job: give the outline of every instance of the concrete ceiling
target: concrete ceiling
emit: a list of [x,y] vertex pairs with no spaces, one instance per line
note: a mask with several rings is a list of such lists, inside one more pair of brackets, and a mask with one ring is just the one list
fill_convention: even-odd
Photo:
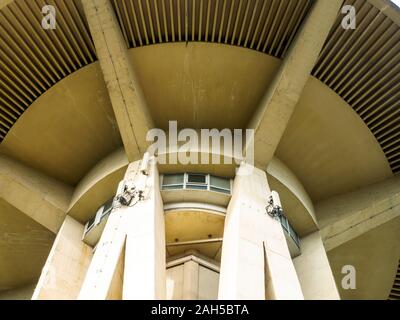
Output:
[[[204,211],[176,210],[178,211],[167,211],[165,217],[166,239],[167,244],[171,243],[204,240],[211,238],[223,238],[223,234],[225,215],[215,214]],[[167,256],[175,256],[189,250],[196,250],[208,257],[214,259],[219,260],[222,242],[195,244],[179,246],[167,246]]]
[[74,186],[97,162],[122,145],[121,140],[114,115],[99,65],[94,63],[76,72],[59,82],[34,102],[13,127],[0,146],[0,152],[9,156],[58,180]]
[[37,282],[39,275],[49,253],[55,237],[53,233],[46,229],[0,198],[0,292],[13,288],[18,287]]
[[156,126],[163,128],[168,128],[168,120],[177,120],[179,128],[193,128],[197,129],[208,128],[245,128],[251,116],[267,87],[270,83],[280,64],[280,60],[251,50],[224,45],[208,43],[172,43],[131,49],[129,53],[143,90]]
[[[174,43],[142,47],[129,51],[157,127],[166,128],[169,120],[177,120],[180,127],[205,128],[244,128],[281,62],[276,58],[243,48],[207,43]],[[0,152],[19,160],[59,180],[76,185],[96,163],[121,146],[121,142],[112,109],[98,64],[94,63],[74,73],[54,86],[35,102],[13,127],[0,147]],[[314,201],[350,191],[392,176],[389,165],[379,145],[367,127],[352,109],[334,92],[314,78],[310,79],[277,151],[277,156],[290,168],[303,184]]]
[[[393,280],[396,274],[400,253],[400,218],[398,218],[376,228],[371,231],[328,252],[328,256],[336,281],[342,299],[388,299],[393,284]],[[355,266],[356,272],[356,290],[343,290],[341,286],[341,282],[344,276],[341,272],[343,266],[350,265]]]
[[342,194],[386,179],[393,176],[387,160],[378,143],[368,128],[350,106],[333,91],[315,78],[310,78],[306,86],[277,150],[277,157],[285,163],[296,175],[302,183],[314,202],[322,200],[334,195]]

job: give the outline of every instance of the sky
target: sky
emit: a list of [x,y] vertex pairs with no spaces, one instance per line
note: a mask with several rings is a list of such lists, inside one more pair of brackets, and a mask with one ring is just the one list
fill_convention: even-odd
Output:
[[396,4],[396,5],[400,7],[400,0],[391,0],[392,2]]

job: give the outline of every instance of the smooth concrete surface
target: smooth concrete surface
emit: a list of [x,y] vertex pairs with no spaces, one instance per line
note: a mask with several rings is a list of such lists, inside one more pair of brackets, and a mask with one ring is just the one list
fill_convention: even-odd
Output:
[[[165,275],[166,271],[165,234],[163,207],[161,198],[158,171],[155,163],[152,159],[148,166],[148,177],[139,171],[142,161],[137,161],[129,165],[123,181],[119,184],[117,195],[122,191],[126,181],[132,180],[138,189],[143,183],[144,199],[130,206],[123,206],[114,208],[109,217],[105,228],[98,244],[93,258],[83,284],[78,298],[82,300],[92,299],[103,300],[115,297],[114,288],[122,288],[122,299],[126,300],[137,299],[164,299],[166,294],[166,282]],[[115,277],[118,272],[123,272],[123,276]]]
[[[122,292],[118,292],[112,291],[121,288],[121,283],[117,283],[119,277],[115,275],[121,273],[121,259],[123,262],[124,251],[126,240],[126,216],[122,210],[113,210],[108,219],[91,261],[78,295],[78,300],[105,300],[116,295],[122,295]],[[124,184],[120,183],[119,190],[122,190]]]
[[167,43],[130,49],[129,53],[132,64],[139,78],[156,127],[164,129],[168,128],[168,120],[176,120],[179,128],[209,129],[216,128],[245,128],[250,117],[267,86],[273,78],[280,64],[279,59],[252,50],[221,44],[196,42],[186,43]]
[[167,264],[174,264],[167,268],[167,279],[166,281],[167,293],[166,300],[216,300],[218,296],[219,273],[211,262],[202,259],[197,255],[189,255],[177,259],[176,261],[172,260]]
[[321,236],[319,232],[316,232],[305,237],[301,238],[301,255],[295,258],[293,261],[301,286],[305,300],[339,300],[340,298],[328,259],[325,250]]
[[3,292],[0,293],[0,300],[30,300],[33,294],[36,284],[37,283],[33,284],[32,284],[14,289]]
[[301,289],[280,222],[274,219],[267,214],[265,209],[270,191],[267,180],[266,173],[258,169],[242,164],[235,179],[232,198],[229,204],[225,221],[224,235],[222,248],[221,267],[218,298],[222,300],[233,299],[282,300],[303,299]]
[[80,180],[95,164],[113,151],[121,146],[121,140],[111,105],[98,62],[85,67],[65,78],[48,90],[31,105],[12,128],[0,145],[0,153],[11,157],[49,176],[72,186],[76,185]]
[[[161,299],[165,299],[166,295],[166,265],[165,228],[163,204],[160,192],[159,177],[157,166],[154,160],[150,160],[148,171],[148,175],[145,182],[145,189],[144,200],[138,202],[133,208],[127,208],[127,218],[126,223],[128,227],[126,231],[127,237],[125,255],[125,267],[123,289],[123,300]],[[133,178],[132,173],[129,174],[130,169],[129,166],[125,179]]]
[[364,234],[373,229],[388,222],[389,223],[400,216],[400,177],[396,176],[383,182],[362,188],[354,192],[330,198],[330,199],[317,204],[317,211],[320,218],[321,232],[325,246],[328,251]]
[[0,292],[16,289],[24,286],[28,284],[36,283],[40,275],[41,269],[46,260],[52,246],[55,237],[53,233],[13,206],[0,197]]
[[147,149],[148,145],[146,138],[147,133],[153,126],[152,120],[137,77],[134,69],[130,64],[127,52],[127,48],[111,2],[107,0],[88,0],[82,2],[85,14],[91,33],[105,81],[124,145],[127,156],[130,162],[137,160],[137,157],[145,153]]
[[[244,128],[267,87],[272,81],[280,65],[280,60],[251,50],[226,45],[205,43],[171,43],[131,49],[128,54],[137,73],[156,126],[164,129],[168,127],[167,119],[178,120],[179,127],[208,128]],[[61,81],[39,98],[17,122],[1,145],[0,152],[9,154],[18,159],[29,161],[29,166],[36,167],[50,176],[76,184],[87,175],[96,164],[121,146],[117,125],[98,63],[94,63],[78,71]],[[313,201],[353,190],[361,186],[379,181],[392,176],[387,160],[376,140],[358,115],[333,91],[316,79],[310,78],[277,150],[277,156],[299,179]],[[201,99],[197,99],[191,93],[195,88],[204,93]],[[182,83],[177,81],[190,71],[194,75]],[[231,175],[235,171],[217,168],[227,174]],[[172,74],[178,74],[175,82],[169,81]],[[74,118],[73,123],[61,119]],[[71,100],[70,92],[74,92],[74,100]],[[106,112],[98,112],[99,105]],[[75,157],[77,153],[86,157]],[[39,126],[47,129],[38,131]],[[56,103],[58,108],[51,108]]]
[[[187,210],[174,210],[165,212],[165,221],[166,243],[171,244],[179,242],[192,242],[223,238],[225,216],[222,214],[215,214],[215,212],[208,212],[205,210]],[[221,248],[221,242],[211,242],[209,243],[194,243],[178,246],[167,246],[166,251],[168,257],[177,255],[183,253],[188,250],[196,250],[201,254],[214,260],[218,260]]]
[[114,196],[117,190],[119,182],[123,179],[128,165],[128,161],[123,148],[121,148],[102,159],[96,166],[95,165],[81,181],[75,189],[68,210],[68,214],[83,223],[87,222],[92,217],[93,217],[99,207]]
[[267,177],[271,190],[277,191],[279,193],[284,210],[284,214],[299,235],[304,236],[318,230],[318,224],[313,204],[308,194],[301,183],[292,171],[281,161],[277,157],[273,157],[267,169]]
[[310,11],[297,34],[273,82],[267,90],[247,127],[255,130],[254,142],[255,158],[255,164],[262,167],[267,166],[273,157],[288,123],[299,100],[328,35],[336,19],[343,0],[319,0],[314,2]]
[[[144,136],[148,128],[154,126],[166,128],[169,120],[178,120],[179,128],[246,128],[251,119],[255,119],[261,139],[263,158],[257,165],[264,170],[275,151],[282,164],[276,174],[268,173],[269,184],[281,193],[287,215],[303,237],[304,257],[298,261],[317,256],[324,277],[328,271],[321,241],[313,239],[317,221],[322,228],[321,233],[341,296],[346,299],[369,298],[386,299],[394,278],[399,256],[399,214],[398,179],[394,178],[387,159],[375,138],[362,120],[342,98],[315,78],[306,76],[326,32],[338,0],[318,0],[284,61],[256,51],[227,45],[195,42],[160,44],[127,50],[110,4],[107,0],[87,0],[84,4],[100,61],[84,67],[60,81],[35,100],[17,121],[0,145],[0,289],[6,295],[27,295],[28,284],[36,281],[54,238],[67,212],[77,219],[73,238],[101,204],[113,195],[127,165],[127,160],[137,160],[146,147]],[[265,298],[285,298],[282,290],[295,283],[290,262],[273,254],[285,251],[277,223],[264,226],[276,238],[264,240]],[[109,251],[115,255],[105,272],[109,279],[101,299],[122,299],[125,262],[133,263],[133,257],[125,257],[125,236],[120,236],[119,249]],[[196,171],[234,177],[234,165],[226,168],[206,165],[185,167],[180,166],[160,167],[160,172]],[[340,286],[342,266],[352,264],[357,270],[357,290],[344,290]],[[368,0],[399,26],[399,10],[385,0]],[[257,247],[230,242],[231,247],[251,253],[260,272],[261,261]],[[250,282],[257,283],[252,293],[261,299],[261,273],[251,273]],[[306,298],[318,292],[324,297],[328,292],[314,286],[312,279],[304,288]],[[209,246],[195,248],[207,252],[216,251],[215,260],[221,259],[220,242]],[[203,269],[199,268],[199,296],[208,297],[207,287],[201,288]],[[247,225],[253,219],[243,219],[246,231],[259,226]],[[46,288],[46,277],[50,275],[45,272],[38,288]],[[119,227],[124,221],[116,219],[109,228]],[[296,288],[288,291],[298,298],[300,294]],[[70,46],[70,41],[60,41],[59,46]],[[12,1],[0,0],[0,8]],[[194,288],[185,289],[189,295],[194,295]],[[127,295],[135,296],[138,292],[132,289]],[[360,85],[360,81],[353,81],[354,89]],[[155,276],[150,267],[145,274]],[[123,139],[126,152],[120,152]],[[17,19],[22,28],[30,27]],[[312,202],[316,203],[315,216],[312,209]],[[56,245],[48,261],[53,260]],[[6,99],[18,98],[8,94]],[[9,113],[8,106],[0,108]],[[382,80],[382,87],[389,85]],[[73,59],[67,55],[61,59]],[[107,231],[108,239],[114,239]],[[149,250],[161,254],[161,250]],[[156,281],[161,287],[164,281]]]
[[72,188],[47,176],[8,157],[0,154],[0,198],[4,200],[40,224],[54,233],[57,233],[63,221],[67,211],[68,204],[72,195]]
[[[371,230],[332,250],[327,253],[341,298],[345,300],[354,299],[360,300],[369,299],[387,300],[389,296],[394,280],[398,266],[400,254],[400,216],[390,221]],[[342,268],[347,265],[355,266],[356,274],[356,290],[344,290],[341,283],[346,274],[342,274]]]
[[198,298],[199,286],[199,264],[191,260],[184,263],[183,268],[183,285],[182,296],[183,300],[197,300]]
[[276,156],[295,173],[314,203],[333,196],[349,192],[368,185],[387,179],[393,175],[383,152],[375,138],[354,110],[335,93],[317,79],[310,77],[276,152]]
[[58,234],[45,264],[31,300],[75,300],[78,295],[90,262],[92,258],[92,248],[82,242],[82,238],[84,226],[72,218],[67,216]]

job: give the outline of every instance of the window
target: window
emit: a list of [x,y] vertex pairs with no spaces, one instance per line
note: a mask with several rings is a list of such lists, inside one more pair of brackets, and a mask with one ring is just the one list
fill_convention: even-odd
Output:
[[289,231],[289,224],[287,218],[285,216],[281,215],[280,218],[282,226],[288,233]]
[[208,189],[207,182],[207,175],[203,174],[187,174],[186,187],[187,189],[206,190]]
[[162,176],[162,189],[165,190],[190,189],[195,190],[209,190],[221,193],[231,194],[231,181],[230,179],[213,176],[207,174],[195,173],[186,173],[184,174],[167,174]]
[[212,176],[210,176],[210,190],[221,192],[225,193],[230,194],[231,190],[230,192],[231,183],[230,180],[218,177]]
[[110,214],[112,210],[112,207],[114,198],[111,198],[111,199],[107,201],[104,205],[104,206],[101,218],[102,218]]
[[163,189],[183,189],[184,187],[184,174],[169,174],[163,176]]
[[205,184],[207,179],[206,180],[206,175],[198,174],[188,174],[188,177],[187,182],[190,183],[194,183]]
[[90,230],[94,225],[96,218],[96,214],[94,217],[90,219],[86,226],[86,232]]

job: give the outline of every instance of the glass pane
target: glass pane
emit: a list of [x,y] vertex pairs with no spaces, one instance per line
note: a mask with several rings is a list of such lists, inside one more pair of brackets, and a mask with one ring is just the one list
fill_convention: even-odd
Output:
[[112,198],[109,200],[104,204],[103,215],[104,216],[106,212],[112,209],[113,202],[114,198]]
[[194,174],[188,174],[188,182],[191,183],[206,183],[206,175]]
[[210,178],[210,185],[219,188],[226,189],[230,190],[230,180],[228,179],[212,176]]
[[162,189],[165,190],[174,190],[183,189],[183,184],[179,185],[175,185],[163,186]]
[[289,231],[288,222],[288,220],[283,216],[284,215],[280,216],[281,223],[285,230],[286,228],[286,231]]
[[96,216],[96,214],[94,217],[89,220],[88,225],[87,231],[89,231],[93,226],[95,222]]
[[207,185],[195,185],[187,184],[186,187],[188,189],[203,190],[207,190]]
[[184,175],[182,174],[175,174],[171,175],[164,175],[163,178],[163,184],[164,186],[168,185],[183,184],[183,179]]
[[222,193],[229,194],[230,194],[230,190],[223,189],[214,187],[212,187],[211,185],[210,190]]

